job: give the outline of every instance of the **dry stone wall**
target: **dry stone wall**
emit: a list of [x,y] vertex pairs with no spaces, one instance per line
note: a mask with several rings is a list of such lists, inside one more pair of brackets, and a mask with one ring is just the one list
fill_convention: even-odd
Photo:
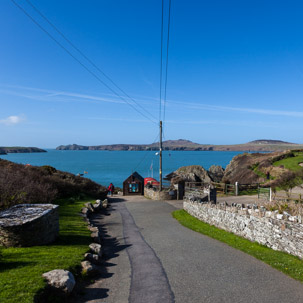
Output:
[[303,225],[301,216],[290,216],[288,213],[280,214],[276,211],[268,211],[264,208],[257,208],[255,205],[248,208],[240,204],[233,206],[229,206],[224,203],[217,204],[211,203],[204,203],[187,200],[184,200],[183,207],[188,213],[200,220],[240,236],[267,246],[275,250],[283,251],[296,256],[303,258]]
[[171,200],[176,199],[177,195],[177,192],[175,191],[166,191],[164,190],[160,192],[159,191],[158,189],[144,187],[144,196],[147,198],[154,200],[162,201],[167,200]]
[[31,246],[48,244],[54,241],[57,237],[59,233],[59,224],[58,205],[48,204],[20,204],[0,213],[0,245],[8,247],[15,246]]

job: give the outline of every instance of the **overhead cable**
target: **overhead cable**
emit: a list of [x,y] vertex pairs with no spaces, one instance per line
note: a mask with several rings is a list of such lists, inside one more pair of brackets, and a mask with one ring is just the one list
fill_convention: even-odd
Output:
[[26,0],[27,3],[45,20],[62,38],[70,45],[83,57],[94,67],[120,91],[142,109],[145,113],[149,114],[152,118],[156,119],[153,115],[142,106],[136,100],[131,97],[120,87],[103,71],[89,58],[76,46],[51,22],[39,9],[32,4],[30,0]]
[[159,103],[159,122],[161,119],[162,101],[162,79],[163,61],[163,28],[164,10],[164,0],[162,0],[162,10],[161,27],[161,42],[160,59],[160,86]]
[[[134,169],[135,172],[136,170],[142,163],[146,158],[149,152],[152,151],[152,146],[150,150],[146,150],[145,154],[143,156]],[[154,139],[152,144],[150,145],[152,145],[157,142],[157,140],[159,136],[159,135],[158,133],[155,139]]]
[[166,107],[166,103],[167,87],[168,63],[169,47],[170,29],[170,25],[171,7],[171,0],[169,0],[169,8],[168,23],[167,40],[167,45],[166,62],[165,80],[164,93],[163,110],[163,124],[165,121]]
[[[107,84],[97,75],[92,71],[83,63],[76,57],[63,45],[51,34],[43,27],[21,6],[14,0],[10,1],[17,7],[35,24],[50,38],[59,46],[69,55],[88,72],[102,84],[107,88],[114,94],[130,106],[136,111],[150,121],[155,124],[157,124],[157,123],[137,108],[126,99],[120,95],[113,89]],[[101,73],[103,74],[102,70]],[[85,54],[84,57],[86,57]],[[88,60],[87,57],[86,60]],[[135,103],[138,105],[136,102]]]

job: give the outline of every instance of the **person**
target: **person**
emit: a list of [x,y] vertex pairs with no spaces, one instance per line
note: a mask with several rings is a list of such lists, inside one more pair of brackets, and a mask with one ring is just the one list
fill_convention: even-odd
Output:
[[111,182],[110,185],[108,187],[108,192],[110,196],[113,196],[114,190],[114,186]]

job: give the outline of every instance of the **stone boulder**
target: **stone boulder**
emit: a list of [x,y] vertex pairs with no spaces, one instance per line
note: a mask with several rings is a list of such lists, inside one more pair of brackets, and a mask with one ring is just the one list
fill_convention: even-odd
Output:
[[94,212],[94,208],[92,204],[93,203],[88,202],[84,204],[86,205],[85,206],[91,213]]
[[108,206],[108,200],[106,199],[102,201],[102,206],[103,208],[107,208]]
[[97,254],[100,258],[102,255],[102,246],[100,244],[96,243],[91,243],[89,246],[90,250],[95,254]]
[[84,256],[87,261],[89,261],[94,264],[98,264],[97,265],[101,263],[101,259],[100,258],[97,254],[88,253],[87,252]]
[[82,263],[81,261],[82,271],[83,273],[91,276],[97,274],[99,271],[97,265],[93,264],[89,261],[83,261]]
[[99,199],[95,201],[95,202],[92,206],[95,212],[98,212],[102,207],[101,199],[100,201]]
[[67,294],[71,293],[76,283],[74,277],[72,273],[66,270],[58,269],[44,273],[42,276],[46,279],[48,286],[59,292],[61,292],[65,294]]
[[94,231],[91,233],[91,237],[92,237],[94,242],[99,243],[101,243],[101,235],[99,231],[98,229],[98,231]]
[[209,168],[208,173],[210,177],[213,182],[217,182],[217,183],[221,182],[222,179],[224,175],[224,168],[223,170],[222,166],[217,165],[213,165]]
[[201,166],[197,165],[194,165],[190,166],[186,166],[182,167],[166,176],[165,179],[170,180],[172,184],[175,184],[183,181],[184,182],[195,182],[210,183],[211,179],[208,174],[207,170],[206,170]]

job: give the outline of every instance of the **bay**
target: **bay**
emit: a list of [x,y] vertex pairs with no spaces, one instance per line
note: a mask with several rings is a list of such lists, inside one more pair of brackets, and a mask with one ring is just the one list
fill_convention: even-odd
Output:
[[[1,158],[17,163],[35,165],[39,166],[44,165],[50,165],[57,169],[75,174],[87,172],[84,176],[102,185],[107,186],[112,182],[115,186],[122,187],[123,182],[132,172],[136,171],[144,177],[152,176],[157,179],[159,178],[159,155],[154,151],[64,151],[48,149],[46,153],[24,153],[1,155]],[[202,151],[163,151],[163,176],[177,169],[182,166],[193,165],[200,165],[207,169],[212,165],[220,165],[225,168],[229,163],[233,157],[244,152]]]

